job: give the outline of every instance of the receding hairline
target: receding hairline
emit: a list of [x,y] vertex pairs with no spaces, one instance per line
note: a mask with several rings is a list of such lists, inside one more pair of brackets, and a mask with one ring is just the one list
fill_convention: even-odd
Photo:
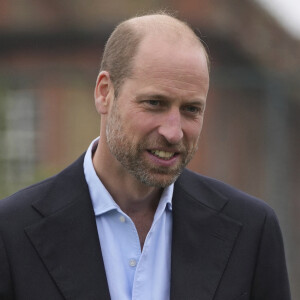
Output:
[[123,22],[127,23],[137,27],[141,27],[145,26],[154,28],[159,25],[171,25],[179,27],[185,27],[186,29],[190,29],[190,27],[184,22],[170,15],[162,14],[157,13],[159,14],[151,14],[139,16],[128,19]]
[[208,53],[204,43],[199,36],[198,37],[189,24],[177,18],[170,14],[163,12],[157,12],[157,13],[138,16],[125,20],[121,24],[131,30],[137,36],[139,36],[139,46],[146,36],[147,37],[152,35],[159,34],[159,36],[164,35],[164,37],[175,38],[176,43],[180,40],[181,43],[188,43],[192,46],[199,47],[203,52],[206,58],[208,70],[210,70],[210,61]]
[[156,32],[160,34],[163,33],[169,34],[174,36],[175,35],[182,37],[201,46],[206,52],[206,50],[202,42],[188,24],[183,21],[176,18],[171,15],[157,13],[159,14],[152,14],[134,17],[123,22],[123,23],[127,25],[138,34],[140,34],[142,38],[150,34],[155,34]]

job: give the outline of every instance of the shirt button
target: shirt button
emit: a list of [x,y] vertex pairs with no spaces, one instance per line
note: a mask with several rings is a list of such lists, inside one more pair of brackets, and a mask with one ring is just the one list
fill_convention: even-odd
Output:
[[130,259],[129,264],[131,267],[135,267],[137,263],[135,259]]
[[126,220],[124,216],[122,214],[119,218],[120,222],[124,223]]

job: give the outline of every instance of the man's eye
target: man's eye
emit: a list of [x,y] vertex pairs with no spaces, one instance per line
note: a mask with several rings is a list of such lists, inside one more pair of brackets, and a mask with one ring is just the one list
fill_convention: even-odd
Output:
[[152,106],[156,106],[160,105],[160,101],[158,100],[148,100],[147,103]]
[[201,112],[201,108],[197,106],[186,106],[184,109],[186,112],[194,114],[199,114]]

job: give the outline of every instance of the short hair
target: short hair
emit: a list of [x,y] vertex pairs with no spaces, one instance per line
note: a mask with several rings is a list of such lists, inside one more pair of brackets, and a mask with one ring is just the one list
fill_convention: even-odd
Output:
[[105,46],[104,50],[101,64],[100,71],[108,71],[110,75],[110,78],[114,86],[115,93],[115,97],[117,97],[121,86],[124,80],[131,75],[132,71],[132,62],[134,58],[138,48],[138,46],[142,38],[141,33],[133,29],[127,21],[124,21],[117,26],[110,36]]
[[176,24],[177,34],[184,29],[184,32],[189,34],[190,39],[195,41],[200,45],[204,52],[206,57],[208,68],[209,70],[209,59],[208,54],[203,43],[188,24],[176,18],[170,13],[160,11],[153,14],[144,15],[126,20],[120,23],[114,30],[107,41],[104,50],[100,70],[109,72],[111,80],[114,86],[115,98],[117,98],[121,87],[125,79],[130,77],[133,72],[133,62],[138,49],[138,47],[143,38],[148,32],[157,28],[160,30],[162,27],[156,26],[155,21],[153,23],[153,17],[161,21],[160,24]]

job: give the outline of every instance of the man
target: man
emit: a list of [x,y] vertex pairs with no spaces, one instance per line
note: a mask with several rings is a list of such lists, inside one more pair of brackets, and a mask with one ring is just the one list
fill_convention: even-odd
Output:
[[125,21],[116,28],[107,43],[95,89],[95,104],[101,119],[100,138],[93,141],[85,155],[61,173],[34,186],[28,188],[0,202],[0,299],[110,299],[114,300],[141,299],[164,300],[170,299],[235,300],[241,299],[262,300],[290,300],[288,282],[281,234],[274,212],[264,203],[215,180],[198,175],[183,169],[196,152],[202,126],[209,84],[208,59],[204,47],[189,27],[181,21],[166,15],[149,15]]

